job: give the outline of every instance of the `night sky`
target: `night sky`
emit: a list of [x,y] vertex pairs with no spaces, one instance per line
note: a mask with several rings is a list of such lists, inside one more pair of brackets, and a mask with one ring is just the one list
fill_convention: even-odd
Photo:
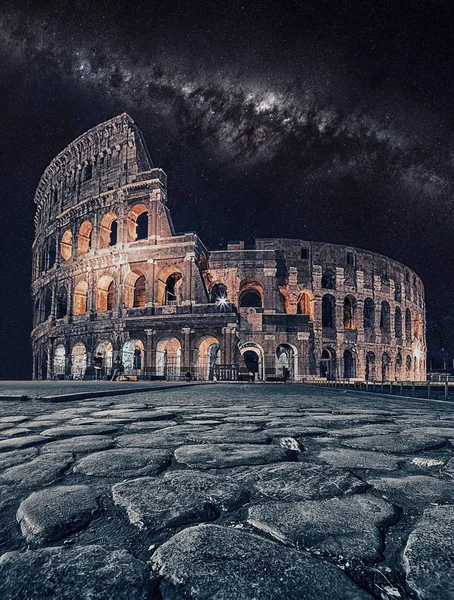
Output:
[[[169,205],[177,231],[196,231],[207,246],[216,250],[232,238],[251,242],[256,237],[288,237],[353,245],[385,254],[412,267],[424,281],[431,331],[437,322],[454,323],[454,46],[454,5],[446,0],[418,1],[285,1],[160,1],[148,0],[15,2],[0,7],[0,155],[1,211],[0,378],[30,378],[31,301],[29,297],[35,190],[40,177],[52,158],[81,133],[123,111],[131,115],[143,132],[154,162],[169,174]],[[432,336],[432,353],[438,353],[436,336]]]

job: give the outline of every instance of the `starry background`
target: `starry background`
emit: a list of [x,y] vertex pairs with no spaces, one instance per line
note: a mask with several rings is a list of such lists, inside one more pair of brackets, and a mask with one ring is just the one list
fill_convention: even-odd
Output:
[[454,6],[444,0],[378,1],[291,0],[205,1],[119,0],[115,2],[35,1],[5,1],[0,9],[0,202],[1,220],[0,251],[0,378],[30,378],[31,368],[29,336],[31,326],[30,280],[35,188],[44,169],[58,152],[84,131],[121,112],[129,112],[143,132],[155,164],[169,174],[169,205],[177,231],[196,231],[210,249],[220,248],[230,239],[243,239],[250,244],[255,237],[290,237],[351,245],[379,252],[407,264],[421,276],[425,285],[429,328],[429,352],[435,359],[454,351],[454,141],[453,136],[454,114]]

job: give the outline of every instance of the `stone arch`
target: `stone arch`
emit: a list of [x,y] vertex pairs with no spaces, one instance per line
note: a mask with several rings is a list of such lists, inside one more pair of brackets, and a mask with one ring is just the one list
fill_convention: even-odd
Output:
[[116,245],[118,240],[118,222],[117,215],[113,212],[108,212],[102,217],[100,225],[100,244],[101,248],[105,248]]
[[262,283],[258,280],[253,278],[247,278],[242,280],[240,284],[239,301],[239,307],[256,308],[263,307],[264,292]]
[[248,372],[254,374],[254,378],[258,378],[260,380],[264,380],[264,352],[261,346],[252,342],[248,342],[239,347],[240,353],[243,358],[245,366]]
[[323,273],[321,280],[321,287],[324,289],[336,289],[336,276],[335,272],[331,269],[326,269]]
[[61,256],[65,261],[69,260],[72,256],[72,248],[73,244],[72,237],[72,233],[70,229],[67,229],[63,234],[61,240],[61,248],[60,250]]
[[402,378],[402,355],[399,351],[396,356],[395,363],[395,375],[396,379],[400,381]]
[[376,357],[374,352],[370,351],[366,354],[365,381],[376,381]]
[[156,346],[156,376],[163,376],[167,379],[176,379],[180,377],[181,373],[181,353],[182,355],[181,343],[179,339],[173,336],[171,337],[166,337],[159,340]]
[[383,332],[389,333],[390,331],[390,306],[388,302],[386,301],[382,301],[381,305],[380,320],[380,327]]
[[325,294],[322,299],[322,327],[331,328],[335,327],[335,306],[336,302],[334,296],[330,294]]
[[51,316],[52,312],[52,307],[53,295],[52,290],[51,288],[47,288],[45,293],[44,300],[44,321],[45,321]]
[[412,359],[410,355],[407,355],[405,365],[405,375],[407,380],[409,380],[411,379]]
[[85,314],[87,311],[88,287],[88,283],[85,281],[80,281],[76,284],[74,292],[73,311],[74,316]]
[[48,259],[48,263],[49,269],[53,267],[56,263],[56,259],[57,249],[56,241],[54,237],[52,237],[49,242]]
[[308,315],[310,320],[313,321],[314,319],[313,311],[314,303],[314,298],[312,292],[307,290],[303,290],[299,292],[297,300],[297,314]]
[[200,342],[198,346],[198,377],[202,380],[213,380],[214,374],[214,364],[221,364],[221,348],[219,340],[213,336],[205,336]]
[[56,318],[58,319],[62,318],[66,316],[68,312],[68,294],[66,286],[62,285],[59,289],[57,294],[56,303]]
[[132,339],[124,343],[122,351],[122,359],[124,370],[124,374],[129,376],[133,375],[138,377],[142,375],[144,370],[144,345],[142,341],[138,339]]
[[343,313],[343,321],[344,329],[357,329],[356,316],[357,302],[355,297],[352,295],[348,295],[344,298]]
[[396,338],[401,339],[402,339],[402,312],[400,308],[401,307],[396,306],[395,311],[394,326],[395,324],[395,334]]
[[114,309],[115,303],[115,283],[113,278],[109,275],[103,275],[99,280],[97,285],[96,292],[96,310],[100,312],[110,311]]
[[385,352],[384,352],[382,356],[381,367],[381,377],[382,381],[389,381],[390,379],[391,360],[389,354]]
[[277,376],[285,378],[284,369],[288,369],[287,378],[294,380],[298,380],[298,352],[296,348],[293,344],[283,343],[276,347],[276,370]]
[[343,354],[343,379],[351,379],[356,377],[356,355],[354,351],[350,349],[346,349]]
[[220,283],[216,283],[211,287],[210,294],[210,303],[222,304],[226,302],[228,297],[228,293],[226,284]]
[[78,247],[77,252],[78,256],[85,254],[91,249],[91,241],[92,231],[93,227],[91,222],[89,220],[85,220],[81,225],[79,230],[78,239]]
[[334,350],[329,347],[325,347],[322,351],[320,362],[320,376],[325,378],[328,380],[336,380],[336,354]]
[[128,235],[128,242],[133,242],[148,238],[148,209],[146,205],[142,204],[135,204],[128,213],[127,223]]
[[157,291],[157,299],[158,305],[177,304],[180,300],[180,289],[183,281],[180,269],[172,265],[162,268],[159,272],[157,278],[158,282]]
[[71,353],[71,376],[76,379],[82,379],[84,378],[87,366],[87,353],[85,345],[81,342],[77,342],[73,347]]
[[135,270],[137,271],[132,271],[126,276],[124,284],[124,303],[127,308],[145,307],[147,302],[147,288],[145,275],[141,271]]
[[95,349],[95,355],[101,355],[102,359],[102,376],[110,376],[112,372],[113,364],[113,347],[112,343],[108,340],[103,340],[98,343]]
[[375,325],[375,304],[372,298],[367,297],[364,301],[363,318],[364,329],[373,329]]
[[57,378],[61,378],[65,375],[66,367],[66,347],[62,344],[58,344],[54,350],[53,365],[53,376]]
[[411,312],[409,308],[407,308],[405,312],[405,335],[406,341],[411,341],[412,325],[412,317]]

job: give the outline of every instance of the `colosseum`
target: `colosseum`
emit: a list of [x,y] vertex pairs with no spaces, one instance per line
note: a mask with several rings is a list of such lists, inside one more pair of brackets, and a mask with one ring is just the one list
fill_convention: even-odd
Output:
[[209,250],[195,233],[176,234],[167,205],[167,177],[162,169],[154,167],[140,130],[126,113],[87,131],[61,152],[46,169],[37,187],[32,291],[34,312],[32,339],[34,379],[87,379],[102,378],[215,380],[298,381],[318,379],[356,379],[369,381],[424,380],[426,365],[424,288],[420,279],[411,269],[379,254],[347,246],[290,239],[257,239],[252,247],[234,240],[221,250]]

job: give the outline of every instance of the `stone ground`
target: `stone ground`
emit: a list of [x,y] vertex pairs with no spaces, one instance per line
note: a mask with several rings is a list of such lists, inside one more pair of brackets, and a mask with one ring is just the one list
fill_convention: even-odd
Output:
[[143,387],[129,394],[51,402],[41,399],[81,391],[115,393],[115,387],[88,383],[70,384],[0,384],[0,548],[0,597],[4,600],[73,599],[223,600],[434,599],[454,599],[454,405],[449,403],[289,385],[229,384],[160,386],[150,391]]

